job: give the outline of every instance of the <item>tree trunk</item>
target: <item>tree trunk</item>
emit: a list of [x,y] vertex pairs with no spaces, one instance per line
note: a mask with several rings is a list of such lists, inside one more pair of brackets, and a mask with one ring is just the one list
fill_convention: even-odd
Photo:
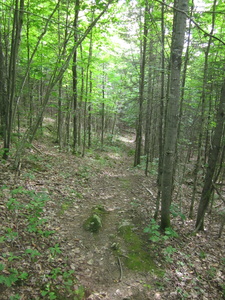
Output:
[[175,160],[177,137],[177,132],[179,111],[180,91],[181,64],[182,60],[182,55],[186,25],[186,16],[183,12],[187,11],[188,4],[188,0],[182,0],[178,1],[175,1],[175,6],[172,41],[171,52],[170,86],[168,103],[167,108],[166,122],[165,133],[165,140],[163,160],[162,187],[162,197],[161,220],[161,229],[166,229],[164,228],[170,227],[170,207],[172,200],[173,180]]
[[162,178],[163,158],[163,145],[164,141],[163,136],[164,115],[164,111],[165,91],[164,93],[165,85],[165,52],[164,54],[165,48],[165,34],[164,13],[164,4],[162,4],[161,13],[161,33],[162,37],[161,44],[161,66],[162,70],[161,75],[161,81],[160,102],[160,113],[158,129],[159,131],[158,139],[159,147],[159,152],[158,171],[157,180],[158,190],[156,202],[156,208],[154,214],[155,221],[158,217],[160,200],[161,196],[162,182]]
[[6,121],[4,133],[4,149],[3,158],[7,160],[11,142],[11,138],[13,121],[13,115],[15,115],[13,110],[14,108],[15,97],[16,77],[16,66],[19,48],[23,21],[24,4],[24,0],[16,0],[14,13],[12,33],[11,42],[11,47],[9,64],[8,73],[7,96],[6,107],[5,105],[6,111]]
[[[92,147],[91,146],[92,134],[92,106],[91,101],[89,101],[88,110],[88,148]],[[92,71],[90,71],[89,80],[89,100],[91,100],[91,98],[90,98],[92,94]]]
[[148,11],[147,6],[145,3],[144,21],[143,40],[143,46],[141,60],[140,73],[139,94],[139,110],[137,123],[136,136],[136,145],[134,162],[134,166],[136,166],[140,164],[141,160],[141,156],[142,136],[143,111],[144,91],[144,86],[145,72],[146,56],[147,36],[148,32],[147,15]]
[[102,11],[88,27],[82,36],[73,47],[67,57],[64,61],[62,66],[58,69],[57,63],[49,80],[48,87],[47,85],[46,93],[44,97],[42,106],[34,123],[32,127],[28,128],[20,142],[17,149],[15,157],[14,167],[17,168],[19,164],[21,156],[24,152],[27,142],[31,143],[40,124],[41,124],[44,113],[50,96],[52,91],[56,84],[60,81],[68,67],[71,60],[78,46],[81,45],[84,40],[98,21],[107,10],[109,5],[111,4],[113,0],[109,0],[109,1]]
[[7,95],[6,90],[6,74],[5,70],[6,68],[5,64],[5,60],[3,52],[2,35],[0,30],[0,136],[3,136],[5,131],[6,111],[6,99]]
[[225,80],[224,80],[222,89],[221,93],[220,102],[217,115],[216,127],[212,141],[211,148],[209,156],[207,171],[205,177],[204,184],[199,205],[198,210],[196,224],[196,231],[200,230],[204,230],[204,217],[212,194],[213,188],[213,181],[215,173],[220,152],[223,133],[225,121]]
[[[201,115],[198,144],[198,152],[197,159],[194,171],[194,178],[192,195],[190,209],[189,213],[189,217],[192,218],[196,192],[197,192],[198,178],[199,172],[202,164],[203,165],[204,164],[202,154],[203,137],[206,126],[206,102],[207,94],[206,89],[208,78],[208,61],[212,40],[212,35],[214,30],[215,22],[215,15],[217,14],[213,13],[212,16],[212,26],[208,43],[205,53],[204,69],[204,73],[202,91],[202,92]],[[213,8],[214,13],[215,11],[216,5],[216,0],[214,0]]]
[[[77,144],[77,105],[78,101],[77,88],[78,79],[77,78],[77,48],[76,48],[73,55],[73,65],[72,69],[73,75],[73,150],[74,154],[76,152]],[[75,8],[74,25],[73,23],[74,31],[74,41],[75,45],[77,44],[78,40],[78,21],[79,9],[80,1],[78,0],[76,0],[75,4]]]

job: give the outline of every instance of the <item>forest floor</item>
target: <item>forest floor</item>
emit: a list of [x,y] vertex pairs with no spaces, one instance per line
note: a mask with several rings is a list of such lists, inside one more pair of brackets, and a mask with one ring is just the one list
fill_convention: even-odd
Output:
[[[10,162],[0,162],[0,208],[1,225],[0,250],[0,300],[51,299],[126,300],[165,299],[225,299],[225,233],[218,239],[219,225],[218,216],[214,213],[206,216],[206,231],[192,236],[195,221],[184,217],[188,212],[191,192],[190,183],[182,186],[181,200],[182,204],[182,214],[174,207],[172,226],[175,231],[168,232],[168,238],[164,241],[158,230],[157,224],[151,223],[154,214],[157,193],[156,178],[156,166],[152,164],[150,174],[146,178],[142,167],[132,168],[133,160],[134,136],[120,137],[104,150],[87,151],[85,158],[59,151],[57,145],[36,141],[21,166],[19,173],[11,169]],[[84,229],[84,223],[92,213],[97,214],[96,209],[102,212],[100,231],[93,233]],[[216,205],[219,210],[224,203],[218,199]],[[144,233],[144,228],[148,228],[149,233]]]

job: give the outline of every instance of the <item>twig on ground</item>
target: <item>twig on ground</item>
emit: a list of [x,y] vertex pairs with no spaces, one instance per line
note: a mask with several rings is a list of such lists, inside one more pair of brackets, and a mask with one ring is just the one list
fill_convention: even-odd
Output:
[[41,151],[32,144],[31,147],[40,154],[43,154]]
[[121,261],[119,257],[120,256],[117,256],[119,268],[120,268],[120,276],[119,281],[122,281],[123,273]]

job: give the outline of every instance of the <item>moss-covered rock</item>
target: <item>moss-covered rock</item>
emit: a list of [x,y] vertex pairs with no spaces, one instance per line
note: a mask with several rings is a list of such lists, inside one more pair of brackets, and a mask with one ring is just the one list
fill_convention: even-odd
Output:
[[98,232],[101,227],[102,227],[102,223],[101,218],[96,214],[94,214],[90,216],[84,223],[84,225],[83,225],[85,230],[92,232]]
[[92,208],[92,213],[90,217],[85,221],[83,226],[85,230],[92,232],[97,233],[102,226],[102,223],[104,215],[108,212],[106,210],[102,205],[97,205]]

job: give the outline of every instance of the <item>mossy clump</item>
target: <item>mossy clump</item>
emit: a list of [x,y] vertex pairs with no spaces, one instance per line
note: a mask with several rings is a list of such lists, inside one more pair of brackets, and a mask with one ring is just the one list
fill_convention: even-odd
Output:
[[92,208],[92,212],[99,216],[101,216],[107,213],[107,212],[103,205],[99,204],[100,205],[97,205]]
[[90,217],[84,222],[84,226],[83,224],[85,230],[96,233],[99,231],[102,226],[102,223],[104,215],[107,213],[106,209],[101,205],[97,205],[92,208],[92,213]]
[[129,222],[125,221],[120,225],[118,230],[120,235],[123,239],[126,245],[127,252],[126,255],[125,264],[129,269],[139,271],[153,271],[155,274],[162,275],[163,271],[158,268],[154,262],[149,252],[147,252],[144,248],[144,243],[140,236],[136,233],[133,227]]
[[98,215],[94,214],[92,215],[85,221],[83,227],[84,225],[84,229],[91,232],[95,232],[95,233],[99,231],[99,230],[102,226],[102,222],[100,217]]

